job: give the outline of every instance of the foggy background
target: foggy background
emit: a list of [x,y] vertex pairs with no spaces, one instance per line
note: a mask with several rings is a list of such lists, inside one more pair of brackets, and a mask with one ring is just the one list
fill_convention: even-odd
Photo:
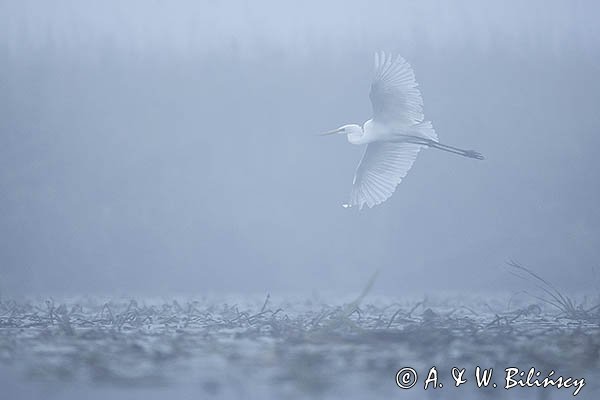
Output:
[[[373,290],[395,296],[410,292],[510,290],[515,280],[502,266],[507,259],[517,259],[567,290],[597,290],[600,249],[600,172],[596,156],[600,143],[600,27],[598,23],[600,7],[594,1],[481,1],[282,2],[52,1],[1,1],[0,6],[0,294],[158,293],[358,291],[377,268],[382,272]],[[431,120],[443,143],[478,150],[487,157],[481,162],[431,150],[423,151],[393,197],[380,206],[360,211],[343,209],[363,148],[349,145],[343,137],[319,137],[314,134],[348,123],[362,123],[372,115],[368,96],[374,53],[377,49],[399,53],[413,65],[424,99],[426,119]]]

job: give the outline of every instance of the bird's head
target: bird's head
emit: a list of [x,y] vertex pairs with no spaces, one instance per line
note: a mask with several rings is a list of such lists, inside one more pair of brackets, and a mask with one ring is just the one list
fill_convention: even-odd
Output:
[[363,129],[359,125],[353,124],[348,124],[350,125],[345,125],[338,128],[321,134],[322,135],[345,134],[348,136],[348,140],[351,141],[354,139],[360,138],[363,134]]

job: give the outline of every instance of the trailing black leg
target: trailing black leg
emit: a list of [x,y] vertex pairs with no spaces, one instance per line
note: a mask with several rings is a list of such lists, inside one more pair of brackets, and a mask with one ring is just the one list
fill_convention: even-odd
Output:
[[476,151],[472,150],[467,150],[444,144],[438,142],[433,140],[410,135],[399,135],[403,137],[403,141],[410,143],[422,145],[452,153],[466,157],[471,158],[482,160],[484,159],[483,155]]

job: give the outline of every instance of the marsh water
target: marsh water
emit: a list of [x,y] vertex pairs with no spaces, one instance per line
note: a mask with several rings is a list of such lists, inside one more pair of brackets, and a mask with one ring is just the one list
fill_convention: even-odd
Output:
[[[334,305],[321,298],[275,300],[270,296],[249,302],[247,298],[184,300],[128,300],[72,299],[60,305],[52,302],[22,304],[2,302],[0,355],[3,363],[3,391],[11,398],[163,398],[168,395],[180,398],[449,398],[490,398],[553,399],[598,397],[598,387],[599,315],[589,315],[589,319],[559,316],[534,303],[513,301],[509,309],[505,300],[467,297],[422,299],[414,302],[393,301],[389,298],[355,301]],[[540,382],[546,377],[585,381],[578,390],[571,382],[571,387],[519,388],[514,381],[507,387],[505,368],[518,368],[526,374],[534,367]],[[396,373],[403,368],[412,368],[418,375],[413,388],[401,389],[396,382]],[[477,386],[476,367],[493,370],[489,385]],[[452,368],[465,369],[463,383],[456,388]],[[430,371],[434,367],[438,373],[435,380]],[[429,377],[428,390],[423,389]]]

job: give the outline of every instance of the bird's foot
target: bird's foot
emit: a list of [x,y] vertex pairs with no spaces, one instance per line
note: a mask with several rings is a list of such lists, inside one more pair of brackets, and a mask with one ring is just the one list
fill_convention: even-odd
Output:
[[469,150],[465,151],[465,156],[471,158],[482,160],[484,159],[484,156],[480,153],[476,151],[472,150]]

